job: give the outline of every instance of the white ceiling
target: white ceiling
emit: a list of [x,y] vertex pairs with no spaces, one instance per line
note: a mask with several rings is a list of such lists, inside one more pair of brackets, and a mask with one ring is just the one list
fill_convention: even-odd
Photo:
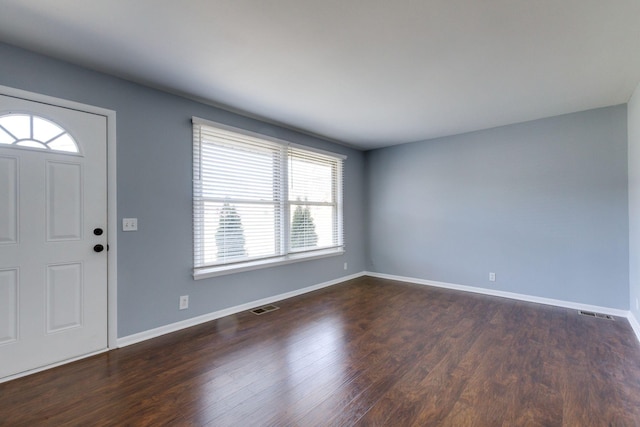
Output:
[[248,115],[366,149],[426,139],[627,102],[640,78],[640,0],[167,0],[0,0],[0,40]]

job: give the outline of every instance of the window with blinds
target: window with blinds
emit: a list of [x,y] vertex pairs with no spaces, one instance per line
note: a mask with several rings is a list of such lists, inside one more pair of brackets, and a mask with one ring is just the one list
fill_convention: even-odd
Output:
[[342,200],[342,182],[343,156],[299,146],[271,138],[199,119],[193,118],[194,185],[193,190],[194,216],[194,278],[200,278],[320,256],[343,253]]

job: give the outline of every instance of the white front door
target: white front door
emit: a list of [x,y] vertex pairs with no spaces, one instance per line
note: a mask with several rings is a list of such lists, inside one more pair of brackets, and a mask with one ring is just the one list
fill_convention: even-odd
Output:
[[34,369],[107,349],[107,164],[107,120],[104,116],[0,94],[0,379]]

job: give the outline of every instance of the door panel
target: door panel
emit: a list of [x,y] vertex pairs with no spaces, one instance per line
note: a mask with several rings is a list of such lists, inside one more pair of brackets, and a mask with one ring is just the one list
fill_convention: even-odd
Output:
[[[107,253],[92,250],[96,244],[107,245],[107,189],[106,180],[107,120],[104,116],[8,96],[0,95],[0,148],[0,361],[0,378],[5,377],[107,349]],[[96,226],[106,230],[101,236],[95,236],[92,231]]]
[[8,244],[17,242],[18,206],[18,186],[17,165],[18,159],[14,157],[0,157],[0,244]]
[[82,325],[82,293],[83,285],[82,264],[78,263],[71,264],[47,266],[47,333],[52,333]]
[[8,343],[17,340],[18,324],[18,273],[17,269],[11,269],[7,270],[0,270],[0,344]]
[[48,161],[47,166],[47,180],[46,184],[47,192],[46,200],[47,228],[47,241],[72,240],[80,240],[82,235],[82,172],[80,163],[63,163]]

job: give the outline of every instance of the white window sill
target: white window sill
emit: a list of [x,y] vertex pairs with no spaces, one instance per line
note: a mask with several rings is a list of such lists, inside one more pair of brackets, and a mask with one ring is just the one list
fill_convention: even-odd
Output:
[[342,255],[345,253],[344,248],[330,248],[332,249],[321,250],[308,253],[303,253],[291,254],[281,257],[264,260],[251,261],[229,265],[209,267],[194,269],[193,276],[194,280],[198,280],[225,275],[247,271],[284,265],[293,263]]

